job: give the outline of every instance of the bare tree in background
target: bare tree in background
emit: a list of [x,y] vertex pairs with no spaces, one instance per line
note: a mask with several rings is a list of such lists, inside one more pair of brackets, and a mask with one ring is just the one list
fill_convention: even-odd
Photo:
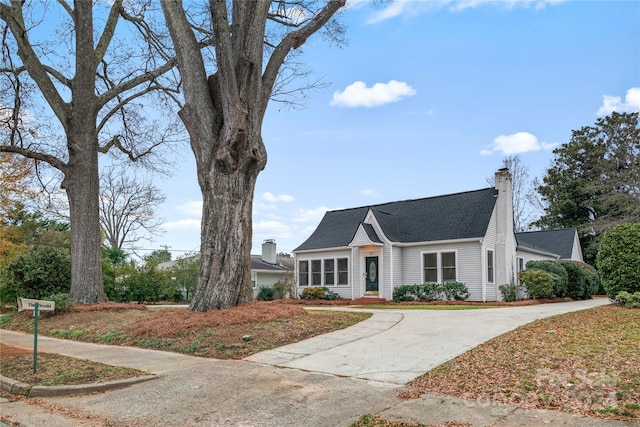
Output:
[[[203,208],[201,238],[201,264],[198,284],[190,309],[200,311],[230,307],[252,300],[253,294],[250,282],[250,254],[252,234],[252,207],[255,184],[259,172],[264,169],[267,159],[266,149],[261,136],[263,118],[288,56],[290,52],[301,47],[313,34],[325,28],[324,35],[335,41],[341,41],[344,29],[332,18],[345,4],[347,0],[298,0],[294,1],[246,0],[210,0],[208,9],[199,15],[192,11],[186,11],[182,1],[165,0],[161,3],[177,56],[177,61],[184,86],[184,104],[179,114],[188,131],[196,162],[198,179],[203,197]],[[208,61],[200,48],[202,38],[212,36],[215,41],[214,61]],[[196,24],[194,17],[202,18]]]
[[[536,191],[533,183],[536,182],[530,179],[528,167],[522,163],[519,155],[511,155],[504,158],[502,167],[508,168],[512,176],[514,228],[516,232],[520,232],[527,231],[531,229],[530,225],[536,217],[536,212],[540,209],[534,204]],[[495,186],[495,177],[492,176],[486,179],[490,186]]]
[[176,89],[174,81],[163,76],[174,68],[174,59],[167,57],[161,33],[152,31],[153,3],[118,0],[99,2],[85,0],[46,2],[15,0],[3,0],[0,4],[0,18],[2,22],[2,63],[0,67],[0,122],[0,152],[14,153],[35,160],[37,165],[48,164],[57,174],[68,199],[71,228],[72,270],[71,298],[74,302],[89,303],[104,301],[101,267],[98,158],[100,153],[109,153],[133,161],[141,160],[174,135],[170,120],[173,114],[164,114],[161,120],[149,120],[154,116],[146,106],[163,106],[170,112],[172,105],[166,104],[166,94]]
[[102,172],[100,179],[100,223],[104,233],[104,237],[109,247],[123,249],[123,245],[129,245],[149,237],[145,235],[158,235],[161,231],[162,219],[156,217],[155,209],[165,201],[165,197],[160,190],[147,180],[141,180],[133,178],[111,167]]

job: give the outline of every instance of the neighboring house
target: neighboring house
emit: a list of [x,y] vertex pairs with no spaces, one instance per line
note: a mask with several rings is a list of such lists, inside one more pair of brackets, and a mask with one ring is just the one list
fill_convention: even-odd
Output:
[[[495,188],[491,188],[421,199],[401,201],[327,212],[313,234],[295,250],[298,295],[306,286],[326,286],[344,298],[353,299],[371,295],[391,300],[394,288],[406,284],[453,281],[466,283],[472,301],[495,301],[501,299],[498,286],[517,282],[517,273],[531,259],[582,259],[575,229],[545,232],[546,239],[534,237],[539,232],[523,233],[514,233],[512,184],[511,175],[506,168],[496,172]],[[568,243],[572,250],[565,253],[564,248]]]
[[[280,282],[284,283],[293,281],[294,264],[293,259],[277,254],[276,249],[276,244],[274,240],[265,240],[262,245],[262,255],[251,255],[251,282],[254,292],[254,297],[257,297],[260,287],[272,287],[275,283]],[[175,265],[177,260],[162,263],[158,265],[158,269],[163,270],[172,270]],[[199,258],[199,254],[193,256]]]
[[278,282],[284,283],[293,281],[293,258],[288,258],[277,254],[276,249],[276,244],[274,240],[265,240],[262,245],[262,255],[251,255],[251,280],[255,298],[256,298],[261,287],[271,287]]

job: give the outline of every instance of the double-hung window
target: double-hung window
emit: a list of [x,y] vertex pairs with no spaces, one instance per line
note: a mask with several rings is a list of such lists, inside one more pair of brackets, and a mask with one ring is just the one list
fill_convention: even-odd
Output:
[[324,275],[325,279],[324,284],[326,286],[331,286],[335,285],[335,276],[334,259],[325,259],[324,262]]
[[322,285],[322,277],[321,268],[322,264],[321,260],[312,260],[311,263],[311,284],[314,286],[318,286]]
[[428,253],[424,255],[424,283],[434,283],[438,282],[438,267],[437,263],[438,253]]
[[433,283],[455,281],[457,280],[456,267],[456,252],[433,252],[423,254],[423,266],[424,270],[423,275],[425,284],[428,282]]
[[349,284],[348,275],[348,258],[339,258],[337,259],[338,275],[338,285],[347,285]]
[[309,261],[304,260],[306,261],[299,261],[298,264],[298,276],[299,286],[308,286],[309,284]]

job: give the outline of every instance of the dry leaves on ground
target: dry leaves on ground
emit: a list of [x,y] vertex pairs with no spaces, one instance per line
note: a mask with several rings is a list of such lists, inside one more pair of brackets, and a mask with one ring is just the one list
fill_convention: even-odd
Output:
[[[518,405],[525,408],[557,409],[568,412],[618,419],[640,420],[640,311],[611,306],[605,306],[536,321],[489,341],[411,382],[417,393],[438,392],[468,399],[493,400]],[[409,392],[402,397],[412,397]]]

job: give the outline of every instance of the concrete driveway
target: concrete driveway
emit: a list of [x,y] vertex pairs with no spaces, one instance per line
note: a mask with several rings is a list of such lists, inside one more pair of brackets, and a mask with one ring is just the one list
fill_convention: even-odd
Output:
[[375,312],[373,317],[353,327],[250,356],[246,360],[258,363],[400,385],[405,384],[429,370],[492,338],[538,319],[608,304],[609,300],[604,297],[589,300],[527,306],[469,310],[366,310]]

